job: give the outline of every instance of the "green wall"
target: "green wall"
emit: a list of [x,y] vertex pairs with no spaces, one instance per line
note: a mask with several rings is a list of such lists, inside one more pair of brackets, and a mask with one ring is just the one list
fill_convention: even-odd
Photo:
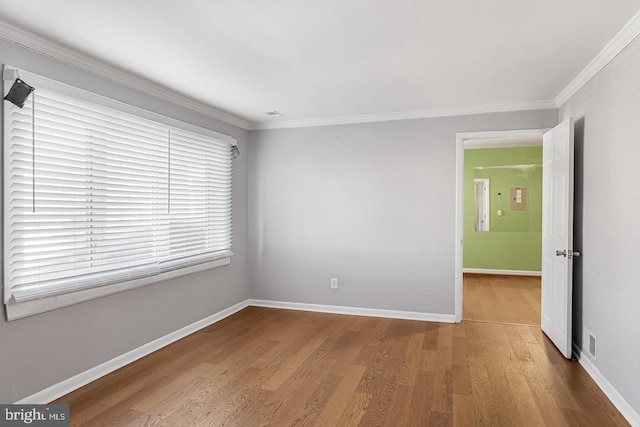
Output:
[[[542,171],[541,167],[531,168],[497,168],[477,169],[481,167],[538,164],[542,164],[542,146],[531,147],[499,148],[465,150],[464,190],[464,243],[463,264],[465,268],[536,271],[541,271],[541,215]],[[490,178],[490,232],[477,232],[474,228],[474,178]],[[527,209],[523,211],[510,210],[510,187],[526,187],[527,195]],[[498,203],[498,192],[502,194],[500,203],[503,216],[497,217]]]

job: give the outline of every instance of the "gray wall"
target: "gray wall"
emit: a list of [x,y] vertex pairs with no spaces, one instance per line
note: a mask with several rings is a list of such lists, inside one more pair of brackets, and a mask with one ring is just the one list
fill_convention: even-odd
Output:
[[247,163],[246,148],[247,132],[237,128],[91,75],[0,39],[0,63],[5,63],[177,119],[231,135],[237,139],[242,156],[236,161],[234,168],[234,255],[231,265],[151,285],[11,322],[0,319],[0,403],[12,403],[81,372],[248,298],[247,273]]
[[640,300],[640,187],[637,176],[640,165],[640,38],[638,38],[560,109],[560,120],[572,115],[576,121],[577,180],[576,207],[578,211],[576,226],[577,248],[582,249],[583,256],[576,264],[576,276],[574,305],[576,313],[575,326],[578,344],[584,348],[581,337],[583,326],[597,336],[597,367],[632,406],[640,413],[640,311],[638,307]]
[[[251,298],[444,314],[454,314],[454,252],[456,152],[456,133],[472,131],[547,128],[557,124],[557,110],[518,112],[313,128],[251,131],[249,147],[249,273]],[[339,290],[331,290],[330,277],[339,277]]]

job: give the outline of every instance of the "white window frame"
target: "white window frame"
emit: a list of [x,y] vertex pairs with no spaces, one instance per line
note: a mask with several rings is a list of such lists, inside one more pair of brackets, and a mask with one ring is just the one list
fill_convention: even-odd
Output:
[[[11,302],[5,304],[8,321],[71,305],[120,292],[163,281],[231,264],[232,251],[228,256],[211,261],[166,272],[156,275],[99,287],[92,288],[20,302]],[[32,86],[49,90],[143,118],[168,126],[203,135],[227,142],[234,147],[238,142],[231,136],[162,115],[59,82],[23,70],[19,70],[20,77]],[[7,134],[5,113],[7,109],[2,106],[3,133],[3,140],[2,161],[3,167],[2,182],[3,248],[8,247],[6,240],[7,219],[4,214],[7,181],[4,175],[4,156],[6,156]],[[4,301],[8,301],[10,290],[2,274],[3,280]],[[5,94],[11,82],[3,81],[3,89]],[[6,65],[2,68],[16,69]]]

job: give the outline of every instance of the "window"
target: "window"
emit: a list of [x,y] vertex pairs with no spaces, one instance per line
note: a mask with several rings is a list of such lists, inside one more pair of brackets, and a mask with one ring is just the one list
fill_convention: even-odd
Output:
[[10,318],[77,302],[78,298],[68,294],[82,294],[81,300],[177,275],[226,263],[232,254],[232,138],[201,129],[198,133],[37,86],[23,109],[5,102],[4,207],[4,251],[5,301]]

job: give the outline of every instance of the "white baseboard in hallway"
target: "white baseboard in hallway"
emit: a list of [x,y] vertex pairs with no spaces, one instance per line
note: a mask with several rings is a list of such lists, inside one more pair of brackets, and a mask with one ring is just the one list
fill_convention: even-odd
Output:
[[580,364],[591,377],[613,404],[633,427],[640,427],[640,415],[607,379],[602,373],[582,351],[575,343],[573,346],[573,351],[574,355]]
[[498,275],[524,276],[541,277],[541,271],[511,270],[489,269],[468,268],[464,268],[463,273],[479,274]]

